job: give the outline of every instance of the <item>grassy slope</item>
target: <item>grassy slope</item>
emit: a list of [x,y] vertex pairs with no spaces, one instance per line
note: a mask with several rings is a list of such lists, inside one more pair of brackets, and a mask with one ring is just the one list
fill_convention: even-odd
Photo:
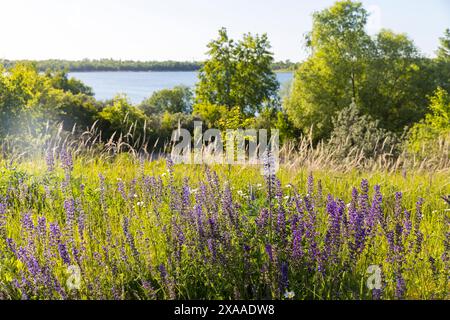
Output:
[[[166,263],[171,251],[160,225],[170,225],[172,216],[169,209],[170,196],[150,201],[138,182],[136,190],[137,197],[125,202],[117,191],[117,181],[124,181],[128,192],[133,178],[141,179],[143,170],[145,174],[161,178],[165,186],[170,183],[165,161],[148,162],[143,166],[137,161],[122,155],[112,162],[98,160],[76,160],[69,191],[63,192],[60,186],[65,174],[61,168],[50,174],[46,172],[46,166],[43,159],[22,163],[13,170],[5,168],[5,163],[0,163],[0,195],[4,195],[8,187],[17,188],[12,206],[9,207],[6,228],[7,237],[14,238],[18,244],[26,245],[27,241],[20,224],[24,212],[31,212],[36,222],[37,216],[46,216],[47,221],[58,221],[64,227],[65,216],[63,202],[71,193],[83,203],[88,229],[85,234],[86,257],[83,265],[84,285],[79,293],[71,293],[77,298],[88,298],[111,297],[114,290],[121,291],[120,298],[147,297],[169,298],[174,289],[178,297],[191,298],[230,298],[243,297],[231,294],[240,281],[234,282],[232,275],[237,271],[232,268],[219,270],[201,264],[201,260],[183,264],[183,272],[174,269],[168,271],[176,282],[176,290],[162,279],[156,270],[159,264]],[[354,171],[345,174],[328,170],[312,171],[315,181],[321,180],[325,197],[329,192],[349,203],[352,186],[358,187],[362,178],[368,178],[370,185],[370,199],[372,199],[373,185],[380,184],[384,199],[384,211],[392,215],[395,191],[402,191],[404,208],[414,213],[415,203],[420,196],[424,198],[422,230],[424,234],[424,248],[418,257],[408,256],[404,275],[408,287],[407,296],[413,298],[448,297],[449,290],[445,281],[434,276],[428,260],[430,255],[439,261],[443,251],[445,228],[444,217],[449,208],[439,196],[450,194],[449,172],[410,172],[393,174],[380,172],[364,172]],[[355,270],[348,276],[344,275],[340,284],[335,284],[329,279],[303,273],[295,274],[296,280],[291,282],[292,290],[296,291],[297,298],[336,298],[336,291],[342,291],[342,298],[354,298],[369,297],[363,288],[366,277],[365,270],[370,263],[382,264],[388,274],[389,264],[385,261],[387,246],[384,240],[376,240],[374,245],[377,249],[359,259]],[[222,185],[230,183],[234,198],[241,206],[241,213],[254,218],[267,199],[264,189],[264,179],[258,168],[214,166]],[[0,291],[7,292],[10,298],[20,298],[20,291],[13,291],[10,282],[25,270],[23,263],[19,263],[12,255],[6,254],[7,258],[0,261]],[[305,169],[290,171],[282,168],[278,174],[285,195],[291,195],[295,188],[302,194],[306,194],[306,183],[309,172]],[[175,185],[181,185],[184,178],[188,177],[192,189],[198,188],[200,179],[205,179],[204,166],[175,165],[174,171]],[[130,230],[137,248],[141,255],[145,256],[144,262],[133,261],[133,252],[129,246],[124,245],[123,216],[130,217]],[[94,255],[103,253],[102,246],[112,245],[105,223],[110,227],[113,241],[117,247],[109,249],[109,255],[117,260],[115,273]],[[107,220],[100,204],[99,172],[104,175],[107,188]],[[63,263],[56,259],[53,265],[56,277],[62,284],[68,277]],[[385,298],[393,298],[395,286],[392,277],[386,276]],[[151,202],[163,201],[157,210],[162,215],[157,220],[151,212]],[[256,196],[256,202],[249,207],[247,197],[250,185]],[[145,291],[140,283],[148,278],[155,292]],[[126,252],[128,262],[121,263],[121,243]],[[43,262],[45,244],[39,244],[37,249]],[[51,196],[45,199],[44,184],[49,186]],[[326,227],[325,213],[319,211],[319,218]],[[27,198],[23,185],[32,191],[33,196]],[[0,249],[6,249],[5,241],[0,238]],[[85,191],[81,197],[80,184],[85,184]],[[135,205],[141,201],[145,202],[145,208]],[[75,242],[81,243],[80,237],[75,233]],[[442,271],[444,266],[438,262],[438,269]],[[44,293],[38,293],[36,297],[46,297]],[[19,179],[25,182],[19,187]],[[319,231],[322,237],[325,229]]]

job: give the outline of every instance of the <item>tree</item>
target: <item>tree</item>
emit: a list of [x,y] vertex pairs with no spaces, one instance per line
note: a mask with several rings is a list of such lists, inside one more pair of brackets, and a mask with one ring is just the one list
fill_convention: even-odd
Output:
[[440,139],[450,142],[450,96],[448,92],[441,88],[438,88],[430,99],[429,112],[423,120],[412,127],[409,133],[409,149],[415,152],[419,152],[423,148],[425,149],[427,154],[434,151],[435,153],[437,150],[439,138]]
[[0,137],[4,137],[11,134],[19,134],[27,130],[38,131],[43,124],[35,120],[42,114],[42,110],[39,106],[37,102],[39,98],[48,87],[48,83],[43,75],[39,75],[34,65],[29,64],[18,64],[7,70],[0,66]]
[[360,3],[349,1],[341,1],[331,7],[313,15],[313,29],[307,36],[307,46],[312,54],[305,62],[301,64],[295,75],[291,96],[285,100],[285,107],[294,124],[305,132],[309,131],[311,126],[314,126],[314,139],[326,138],[332,130],[332,117],[335,112],[350,104],[352,98],[358,98],[364,71],[367,66],[367,52],[370,48],[371,42],[369,37],[364,30],[367,19],[367,13]]
[[426,97],[433,89],[427,72],[422,73],[424,59],[420,56],[411,40],[405,35],[383,30],[372,39],[365,31],[368,14],[359,2],[339,1],[331,7],[313,15],[313,29],[307,36],[307,45],[311,53],[308,59],[302,63],[296,73],[291,94],[285,101],[285,108],[295,125],[306,133],[313,126],[314,141],[329,137],[333,127],[332,118],[335,113],[349,105],[353,98],[363,113],[379,120],[380,127],[399,133],[407,126],[424,117]]
[[429,80],[425,65],[426,61],[420,57],[417,49],[409,38],[404,34],[397,34],[388,30],[382,30],[375,36],[373,50],[368,57],[369,63],[364,75],[364,79],[358,98],[363,112],[370,115],[374,118],[380,120],[380,126],[391,131],[399,133],[406,127],[418,121],[425,115],[427,100],[426,96],[434,90],[433,82]]
[[141,103],[139,107],[146,115],[156,114],[160,114],[165,112],[174,113],[185,113],[187,114],[192,112],[192,100],[193,96],[192,92],[190,88],[185,86],[176,86],[171,89],[164,89],[154,92],[151,97],[148,98]]
[[271,68],[273,61],[273,55],[270,51],[270,45],[266,34],[253,36],[245,33],[242,40],[236,42],[228,37],[226,29],[219,29],[219,37],[208,44],[208,52],[209,58],[202,67],[199,73],[199,81],[196,87],[195,104],[206,105],[211,104],[224,106],[229,110],[236,106],[247,115],[252,115],[266,105],[275,105],[277,101],[277,92],[279,85]]
[[131,139],[135,139],[144,134],[146,118],[143,112],[129,103],[125,96],[119,95],[113,99],[112,104],[107,105],[98,115],[99,119],[99,125],[106,137],[107,138],[111,137],[115,132],[117,137],[127,135],[129,132],[132,136]]
[[70,92],[73,94],[83,94],[91,96],[95,95],[94,94],[92,88],[86,85],[79,80],[73,78],[68,78],[68,73],[64,70],[55,71],[47,70],[45,75],[50,79],[52,88],[60,89],[66,92]]
[[60,89],[51,88],[39,99],[39,103],[45,111],[41,118],[44,123],[47,121],[56,122],[62,122],[64,129],[69,131],[75,127],[80,131],[84,130],[92,125],[98,116],[99,103],[92,96],[80,93],[74,94],[70,91],[67,92]]
[[198,103],[194,105],[193,114],[197,116],[201,119],[206,122],[206,125],[210,128],[217,128],[219,123],[220,119],[225,118],[228,110],[226,106],[208,103]]
[[434,77],[437,83],[436,83],[435,87],[440,87],[447,91],[450,91],[450,29],[445,29],[444,36],[440,38],[440,45],[437,51],[437,56],[434,60],[432,64],[433,69],[434,73]]
[[8,69],[0,68],[0,137],[11,135],[19,137],[24,133],[34,136],[44,131],[44,127],[48,124],[63,122],[64,129],[71,130],[76,123],[81,129],[92,125],[97,115],[97,102],[91,95],[91,89],[76,79],[67,79],[67,74],[63,72],[52,73],[48,72],[44,74],[38,72],[35,65],[27,63],[19,63]]
[[442,61],[450,62],[450,29],[446,29],[443,37],[439,38],[440,44],[440,45],[437,51],[437,58]]

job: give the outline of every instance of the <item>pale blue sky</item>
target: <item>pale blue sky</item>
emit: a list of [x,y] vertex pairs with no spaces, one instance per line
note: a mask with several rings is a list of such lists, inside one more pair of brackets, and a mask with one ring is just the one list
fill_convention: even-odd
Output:
[[[225,26],[233,37],[237,37],[246,32],[259,33],[267,32],[277,60],[284,59],[299,61],[305,57],[302,40],[303,34],[311,29],[311,14],[333,4],[333,0],[223,0],[219,1],[195,0],[41,0],[0,0],[0,58],[17,59],[35,59],[58,58],[66,59],[105,58],[144,60],[200,60],[205,57],[206,45],[209,40],[215,37],[219,28]],[[376,15],[371,21],[370,32],[374,32],[381,27],[408,34],[424,54],[432,56],[438,45],[438,39],[450,25],[450,0],[363,0],[364,6]]]

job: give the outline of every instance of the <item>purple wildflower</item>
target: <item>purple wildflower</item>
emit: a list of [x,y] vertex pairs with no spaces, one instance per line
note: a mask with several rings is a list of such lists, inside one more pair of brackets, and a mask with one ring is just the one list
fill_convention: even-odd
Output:
[[124,201],[125,200],[126,202],[127,198],[125,190],[125,186],[123,182],[124,181],[119,181],[117,184],[117,189],[118,191],[121,195]]
[[128,217],[125,217],[123,223],[123,231],[125,235],[127,241],[130,247],[134,257],[137,259],[139,257],[139,253],[135,245],[134,238],[131,234],[129,230],[129,221]]
[[73,169],[73,161],[71,152],[64,147],[63,147],[61,151],[60,156],[62,164],[62,167],[67,171],[72,171]]
[[282,261],[280,267],[280,282],[279,286],[280,290],[280,293],[284,292],[288,287],[289,286],[289,282],[288,271],[289,271],[288,267],[288,263],[286,261]]
[[6,234],[6,205],[0,202],[0,236],[5,236]]
[[273,255],[272,248],[271,244],[266,244],[265,246],[265,250],[269,258],[269,262],[270,260],[272,263],[273,259]]
[[357,209],[358,192],[355,187],[352,190],[352,199],[348,210],[349,214],[349,218],[350,230],[353,236],[353,241],[350,245],[352,259],[363,251],[365,242],[365,238],[364,217],[362,212]]
[[395,296],[397,299],[401,299],[405,296],[406,290],[406,284],[404,279],[401,273],[400,272],[396,272],[395,278],[396,284],[395,292]]
[[47,168],[49,172],[53,172],[54,170],[55,164],[54,160],[54,156],[53,149],[49,147],[47,150],[46,155],[46,160]]

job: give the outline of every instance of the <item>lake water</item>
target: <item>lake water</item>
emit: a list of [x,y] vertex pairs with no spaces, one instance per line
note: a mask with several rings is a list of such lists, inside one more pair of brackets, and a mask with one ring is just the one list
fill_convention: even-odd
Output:
[[[197,81],[197,72],[184,72],[180,71],[174,72],[139,72],[117,71],[115,72],[73,72],[69,73],[69,77],[74,77],[80,80],[89,86],[93,88],[96,99],[103,100],[112,98],[119,93],[125,93],[133,103],[138,103],[151,95],[155,91],[167,88],[171,88],[177,85],[184,85],[189,87],[193,87]],[[277,78],[281,85],[288,82],[292,79],[292,72],[281,72],[276,74]]]

